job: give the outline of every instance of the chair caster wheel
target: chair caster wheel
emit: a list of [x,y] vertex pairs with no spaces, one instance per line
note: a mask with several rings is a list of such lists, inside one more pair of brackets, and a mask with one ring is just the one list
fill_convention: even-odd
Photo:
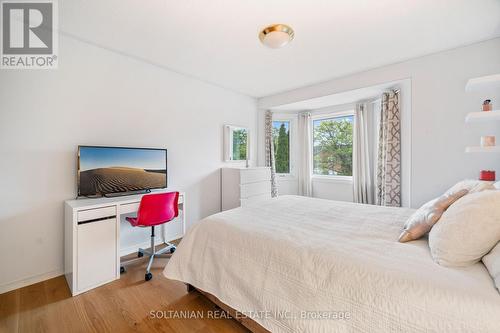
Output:
[[126,273],[125,272],[125,267],[121,266],[120,269],[120,274]]
[[171,247],[173,248],[170,248],[170,253],[173,254],[175,252],[176,248],[175,247]]
[[147,281],[151,280],[153,276],[152,277],[152,273],[146,273],[145,276],[145,280]]
[[144,253],[140,252],[138,252],[137,254],[137,258],[138,256],[139,258],[144,256]]

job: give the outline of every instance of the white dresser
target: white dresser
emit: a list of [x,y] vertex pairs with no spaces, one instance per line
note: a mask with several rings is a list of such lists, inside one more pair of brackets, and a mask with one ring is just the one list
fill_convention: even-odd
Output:
[[242,206],[251,200],[263,198],[271,198],[271,173],[269,167],[262,167],[240,168],[222,168],[222,211],[227,210]]

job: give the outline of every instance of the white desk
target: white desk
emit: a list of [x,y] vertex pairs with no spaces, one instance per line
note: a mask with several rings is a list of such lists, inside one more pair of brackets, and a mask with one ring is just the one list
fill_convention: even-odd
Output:
[[[128,227],[124,217],[136,215],[141,198],[144,194],[110,198],[83,199],[69,200],[65,202],[65,276],[73,296],[120,278],[120,256],[137,251],[140,246],[148,248],[150,241],[148,231],[142,233],[147,236],[142,239],[140,244],[122,244],[120,229]],[[161,236],[157,243],[167,242],[183,237],[186,228],[185,199],[185,193],[180,192],[179,199],[179,218],[163,225]],[[152,193],[172,192],[173,190],[152,191]],[[132,228],[139,233],[141,228]]]

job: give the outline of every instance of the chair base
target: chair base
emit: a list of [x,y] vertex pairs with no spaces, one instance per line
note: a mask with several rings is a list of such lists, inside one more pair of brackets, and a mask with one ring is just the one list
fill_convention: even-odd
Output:
[[151,241],[151,245],[150,249],[145,249],[139,248],[138,252],[137,254],[138,258],[128,260],[120,263],[120,274],[125,272],[124,266],[143,260],[144,254],[149,260],[148,265],[146,270],[145,279],[147,281],[151,280],[152,276],[150,271],[154,258],[169,258],[174,253],[176,249],[176,245],[166,242],[163,243],[167,246],[158,250],[155,249],[155,243],[154,226],[152,226]]

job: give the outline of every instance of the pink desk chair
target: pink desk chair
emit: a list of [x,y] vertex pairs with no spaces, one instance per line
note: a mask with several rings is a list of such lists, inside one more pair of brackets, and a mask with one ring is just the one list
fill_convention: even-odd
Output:
[[[169,257],[176,249],[175,245],[166,242],[167,246],[155,252],[155,226],[164,224],[169,222],[178,216],[178,204],[179,192],[171,192],[169,193],[164,193],[144,195],[141,200],[138,211],[137,217],[126,217],[126,220],[134,227],[151,227],[151,246],[150,250],[140,249],[138,251],[138,257],[143,257],[145,253],[149,258],[149,262],[146,270],[145,279],[147,282],[152,278],[152,274],[150,272],[154,257]],[[124,266],[138,260],[136,258],[125,262],[121,262],[121,273],[125,272]],[[167,251],[171,254],[166,254]]]

